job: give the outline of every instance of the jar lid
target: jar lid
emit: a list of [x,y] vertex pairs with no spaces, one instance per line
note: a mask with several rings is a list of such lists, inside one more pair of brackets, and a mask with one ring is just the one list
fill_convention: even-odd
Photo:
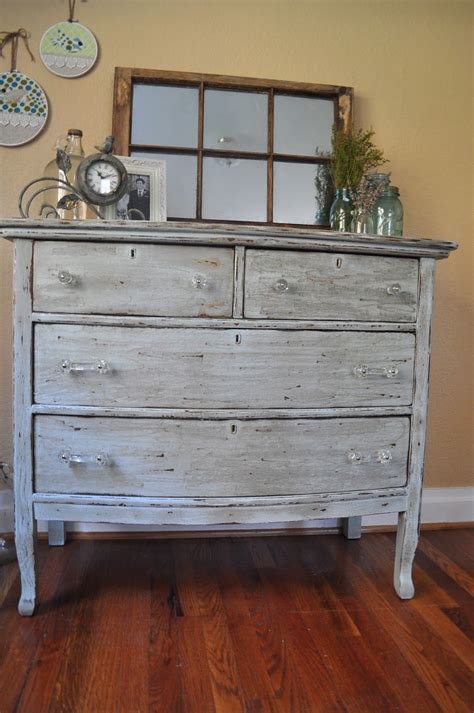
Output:
[[68,131],[68,135],[70,135],[82,137],[83,135],[83,134],[82,130],[78,129],[69,129]]

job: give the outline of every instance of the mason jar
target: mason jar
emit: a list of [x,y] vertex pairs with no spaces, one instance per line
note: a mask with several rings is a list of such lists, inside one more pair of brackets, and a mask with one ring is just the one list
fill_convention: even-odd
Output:
[[403,216],[404,218],[403,206],[399,197],[399,188],[395,186],[388,186],[380,195],[375,202],[372,211],[374,228],[375,234],[382,235],[402,236],[403,232]]
[[351,228],[352,215],[353,205],[349,195],[349,188],[337,188],[335,198],[331,206],[330,213],[330,226],[332,230],[342,232],[350,232]]

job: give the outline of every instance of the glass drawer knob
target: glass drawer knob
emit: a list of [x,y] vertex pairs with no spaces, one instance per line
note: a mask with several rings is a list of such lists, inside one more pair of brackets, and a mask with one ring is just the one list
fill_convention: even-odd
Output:
[[192,279],[192,283],[195,288],[198,289],[205,289],[209,287],[209,284],[205,277],[201,275],[195,275]]
[[379,462],[383,464],[388,462],[392,460],[392,455],[390,450],[388,449],[380,449],[377,454],[377,458]]
[[398,295],[401,291],[401,286],[399,283],[395,283],[387,287],[387,293],[390,295]]
[[362,462],[362,456],[360,452],[356,451],[350,451],[348,454],[348,458],[349,462],[356,464]]
[[289,287],[288,283],[285,279],[281,279],[276,282],[274,287],[277,292],[283,293],[288,291]]
[[70,285],[74,282],[74,278],[73,276],[69,271],[65,270],[62,270],[58,272],[58,281],[62,284],[66,285]]

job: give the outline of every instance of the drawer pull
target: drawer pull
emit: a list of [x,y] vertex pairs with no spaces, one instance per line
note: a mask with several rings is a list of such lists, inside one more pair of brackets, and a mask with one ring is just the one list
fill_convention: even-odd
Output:
[[401,286],[399,283],[395,283],[387,287],[387,293],[390,295],[398,295],[401,291]]
[[192,281],[193,286],[197,289],[208,289],[210,286],[210,284],[206,277],[201,275],[197,275],[193,276]]
[[63,360],[60,365],[61,370],[65,373],[82,372],[87,372],[106,373],[110,371],[110,365],[104,360],[98,360],[93,362],[77,363],[67,360]]
[[354,367],[353,372],[357,377],[361,378],[365,378],[369,376],[383,376],[387,378],[392,378],[396,377],[399,373],[399,368],[393,365],[388,367],[369,367],[366,365],[361,365]]
[[284,279],[280,279],[275,283],[274,287],[275,291],[279,292],[280,293],[284,293],[289,291],[289,287],[288,282]]
[[100,452],[94,455],[90,455],[74,454],[69,450],[65,450],[59,453],[59,459],[64,463],[68,465],[81,464],[94,464],[100,466],[107,466],[110,462],[108,455],[104,453]]
[[382,464],[386,464],[392,460],[392,455],[390,449],[384,448],[377,451],[374,456],[370,453],[364,454],[358,451],[353,450],[348,452],[347,457],[350,463],[356,465],[360,464],[369,463],[374,460]]
[[58,279],[59,282],[64,285],[71,285],[75,282],[75,278],[69,271],[65,270],[60,270],[57,275]]

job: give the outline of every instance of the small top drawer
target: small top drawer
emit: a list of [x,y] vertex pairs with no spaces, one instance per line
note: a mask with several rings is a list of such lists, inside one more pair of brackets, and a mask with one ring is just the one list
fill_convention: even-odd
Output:
[[346,320],[353,321],[415,322],[416,318],[418,275],[418,261],[413,259],[377,256],[273,250],[248,250],[246,257],[244,315],[249,318]]
[[36,242],[34,253],[33,304],[36,311],[71,313],[115,314],[188,317],[231,317],[233,294],[233,249],[195,246],[62,242]]

